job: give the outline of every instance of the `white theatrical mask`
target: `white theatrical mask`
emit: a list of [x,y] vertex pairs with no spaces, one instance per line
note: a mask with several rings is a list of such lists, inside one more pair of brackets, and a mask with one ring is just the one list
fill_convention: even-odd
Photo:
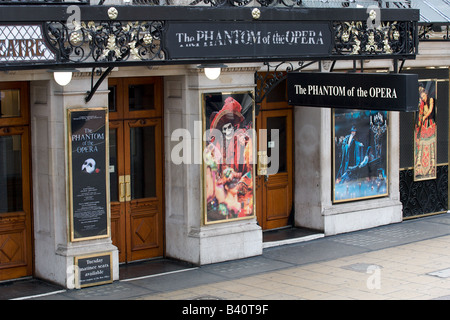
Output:
[[230,123],[226,123],[222,128],[222,132],[225,136],[226,140],[228,140],[232,139],[234,133],[234,129],[232,124]]
[[88,159],[86,159],[82,166],[82,171],[84,171],[90,174],[94,172],[95,171],[96,163],[94,159],[90,158]]

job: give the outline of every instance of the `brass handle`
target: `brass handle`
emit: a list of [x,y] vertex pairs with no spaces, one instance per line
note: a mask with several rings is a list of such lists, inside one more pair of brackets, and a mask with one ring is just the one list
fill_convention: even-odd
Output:
[[125,176],[121,175],[123,176],[119,176],[119,202],[125,202]]
[[258,151],[258,175],[267,175],[268,159],[267,152],[265,151]]
[[119,176],[119,202],[131,201],[131,179],[130,175],[123,175]]
[[126,189],[125,200],[127,201],[131,201],[131,179],[130,175],[126,175],[125,178],[125,185]]

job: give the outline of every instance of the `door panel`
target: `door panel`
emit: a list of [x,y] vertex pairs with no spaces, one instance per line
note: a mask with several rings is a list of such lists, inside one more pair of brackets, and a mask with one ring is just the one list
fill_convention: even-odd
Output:
[[130,182],[128,188],[130,189],[131,199],[127,213],[127,220],[131,229],[130,230],[128,240],[128,251],[130,252],[131,260],[143,259],[147,256],[159,256],[163,254],[163,219],[162,214],[163,210],[162,203],[162,166],[161,125],[161,119],[142,119],[133,121],[126,121],[125,125],[128,129],[125,135],[125,141],[129,141],[128,145],[130,149],[125,153],[130,155],[125,159],[126,169],[126,175],[130,175]]
[[121,159],[124,153],[123,128],[123,121],[110,121],[109,126],[110,163],[110,193],[111,215],[111,235],[113,244],[117,246],[119,251],[119,261],[124,262],[126,259],[126,249],[125,230],[126,226],[125,219],[125,215],[126,203],[119,198],[125,194],[124,190],[119,190],[125,186],[121,180],[124,175],[124,164]]
[[0,129],[0,280],[23,277],[32,274],[31,222],[30,188],[29,143],[29,134],[28,127],[5,127]]
[[124,79],[109,79],[110,96],[109,101],[110,119],[110,147],[111,209],[112,241],[119,249],[119,262],[126,262],[162,256],[164,252],[163,185],[162,107],[162,103],[161,78],[128,78]]
[[292,136],[292,109],[285,109],[281,110],[261,110],[257,120],[258,129],[267,129],[267,139],[263,139],[264,146],[260,146],[260,150],[266,151],[269,160],[268,165],[269,172],[276,173],[264,176],[258,176],[257,181],[257,205],[257,215],[258,221],[264,230],[287,226],[289,222],[289,217],[292,209],[293,193],[293,164],[292,157],[293,153]]
[[283,220],[288,218],[290,213],[290,205],[289,203],[290,197],[288,197],[290,191],[289,184],[289,180],[286,174],[281,175],[277,175],[269,178],[270,181],[266,182],[267,209],[266,219],[268,225],[271,222],[276,223],[275,220],[283,219]]

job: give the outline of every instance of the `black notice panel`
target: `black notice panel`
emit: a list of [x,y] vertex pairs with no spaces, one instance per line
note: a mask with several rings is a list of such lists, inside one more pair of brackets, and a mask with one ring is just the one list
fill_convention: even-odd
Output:
[[96,285],[108,283],[112,282],[112,265],[111,253],[93,256],[77,257],[75,263],[77,267],[78,275],[78,286],[83,287]]
[[288,91],[288,100],[290,105],[320,107],[373,110],[400,111],[410,112],[418,110],[418,76],[414,74],[385,74],[363,73],[294,73],[288,73],[287,81]]

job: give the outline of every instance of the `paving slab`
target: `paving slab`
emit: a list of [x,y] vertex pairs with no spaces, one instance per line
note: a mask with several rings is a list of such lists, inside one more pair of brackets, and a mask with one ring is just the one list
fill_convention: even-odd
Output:
[[[165,259],[140,263],[121,267],[121,280],[111,284],[74,290],[67,290],[37,279],[29,279],[18,281],[0,283],[0,299],[72,300],[173,299],[203,300],[228,299],[323,299],[334,298],[341,299],[429,299],[448,300],[450,296],[446,294],[450,287],[450,214],[411,220],[400,223],[297,243],[263,249],[263,254],[259,256],[207,265],[198,267]],[[381,278],[381,290],[367,290],[367,280],[380,274]],[[242,288],[237,291],[236,286]]]

